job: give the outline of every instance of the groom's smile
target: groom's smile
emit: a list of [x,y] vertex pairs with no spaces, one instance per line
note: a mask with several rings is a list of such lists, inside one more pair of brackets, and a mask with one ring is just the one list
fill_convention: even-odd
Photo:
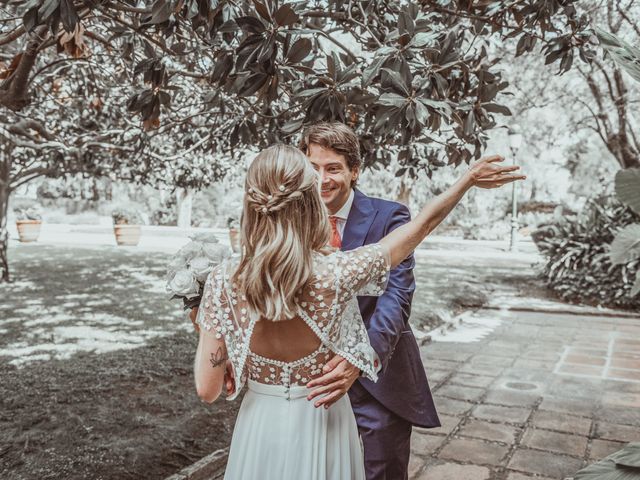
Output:
[[349,197],[352,187],[358,176],[359,172],[357,168],[352,170],[348,166],[345,156],[325,147],[311,143],[307,151],[309,159],[320,176],[321,188],[321,197],[326,206],[330,214],[335,214],[346,202]]

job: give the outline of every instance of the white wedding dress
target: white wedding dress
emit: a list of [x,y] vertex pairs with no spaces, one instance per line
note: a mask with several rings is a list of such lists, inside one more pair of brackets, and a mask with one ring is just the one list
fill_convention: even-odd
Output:
[[202,328],[215,332],[216,336],[224,339],[236,379],[236,391],[228,399],[233,400],[246,383],[248,387],[236,421],[224,480],[365,480],[362,449],[353,412],[347,394],[329,408],[315,408],[314,403],[306,398],[310,391],[305,385],[312,379],[322,375],[322,368],[331,357],[338,354],[360,369],[365,377],[375,381],[374,353],[359,311],[355,295],[379,295],[384,291],[389,269],[389,255],[381,245],[373,244],[348,252],[336,252],[329,255],[314,254],[313,278],[298,296],[299,316],[320,340],[320,347],[310,354],[291,362],[283,362],[263,357],[250,350],[251,339],[257,320],[249,315],[242,295],[230,281],[237,259],[228,260],[211,273],[205,286],[198,321]]

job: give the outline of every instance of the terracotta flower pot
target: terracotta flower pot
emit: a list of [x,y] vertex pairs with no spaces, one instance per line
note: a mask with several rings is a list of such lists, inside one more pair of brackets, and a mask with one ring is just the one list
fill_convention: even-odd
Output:
[[42,222],[39,220],[16,220],[17,229],[19,234],[19,241],[25,243],[38,241],[37,240],[39,236]]
[[230,228],[229,231],[229,237],[232,250],[235,254],[240,252],[240,237],[239,239],[240,234],[239,230],[236,228]]
[[114,230],[116,241],[119,246],[135,246],[139,243],[141,234],[141,229],[140,225],[116,224],[114,226]]

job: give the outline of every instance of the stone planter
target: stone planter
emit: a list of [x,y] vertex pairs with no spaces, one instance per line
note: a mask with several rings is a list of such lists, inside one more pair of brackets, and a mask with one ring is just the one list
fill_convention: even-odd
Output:
[[239,229],[235,228],[229,228],[229,237],[230,243],[232,250],[236,254],[240,252],[240,234]]
[[141,229],[140,225],[116,224],[114,226],[114,230],[116,241],[119,246],[135,246],[139,244],[141,233]]
[[41,220],[17,220],[16,224],[19,235],[19,240],[24,243],[33,242],[37,241],[40,233],[41,225]]

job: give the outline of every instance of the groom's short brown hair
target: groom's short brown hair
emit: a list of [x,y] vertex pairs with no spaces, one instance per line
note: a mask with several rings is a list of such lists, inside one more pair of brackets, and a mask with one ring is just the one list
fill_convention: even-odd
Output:
[[358,137],[352,129],[343,123],[337,122],[322,122],[307,127],[303,132],[299,147],[305,154],[308,154],[308,149],[310,144],[316,144],[342,155],[346,158],[347,164],[350,170],[359,169],[361,164],[360,147]]

